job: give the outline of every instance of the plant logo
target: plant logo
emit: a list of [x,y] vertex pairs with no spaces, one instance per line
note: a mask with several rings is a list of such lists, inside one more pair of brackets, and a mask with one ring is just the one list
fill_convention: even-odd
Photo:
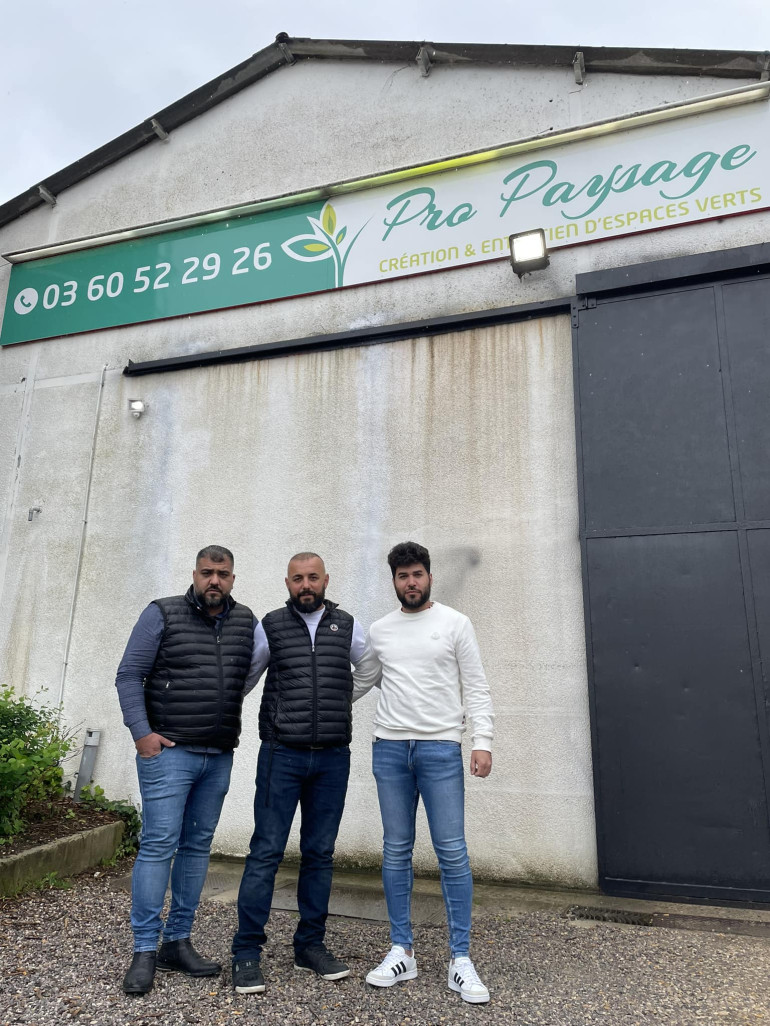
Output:
[[282,249],[290,258],[304,262],[312,262],[328,259],[334,260],[335,278],[334,286],[339,288],[344,282],[344,273],[346,262],[355,243],[368,222],[365,222],[353,238],[343,247],[344,241],[347,235],[347,226],[338,227],[336,213],[331,203],[326,203],[322,209],[319,220],[308,215],[308,220],[313,230],[313,234],[295,236],[282,243]]

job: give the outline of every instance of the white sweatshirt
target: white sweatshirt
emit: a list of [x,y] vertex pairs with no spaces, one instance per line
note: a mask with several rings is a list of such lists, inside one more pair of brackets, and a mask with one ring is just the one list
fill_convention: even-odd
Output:
[[464,705],[472,722],[472,749],[491,751],[494,717],[489,688],[484,672],[475,633],[468,616],[435,601],[428,609],[415,613],[405,613],[399,608],[372,624],[364,653],[354,672],[354,701],[376,686],[381,689],[374,721],[375,736],[390,740],[461,740],[465,725]]

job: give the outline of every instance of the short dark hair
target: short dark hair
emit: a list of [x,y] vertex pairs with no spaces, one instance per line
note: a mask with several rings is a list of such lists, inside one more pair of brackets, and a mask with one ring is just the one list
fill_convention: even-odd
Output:
[[416,563],[421,563],[430,574],[430,556],[428,550],[418,543],[409,541],[398,544],[391,549],[387,557],[393,578],[397,568],[412,565]]
[[234,558],[232,552],[225,547],[217,545],[209,545],[200,550],[196,557],[196,564],[203,559],[208,559],[216,563],[222,563],[228,560],[234,568]]
[[303,561],[314,558],[318,558],[322,563],[324,562],[321,556],[314,552],[308,551],[304,551],[295,554],[290,558],[289,563],[293,561]]

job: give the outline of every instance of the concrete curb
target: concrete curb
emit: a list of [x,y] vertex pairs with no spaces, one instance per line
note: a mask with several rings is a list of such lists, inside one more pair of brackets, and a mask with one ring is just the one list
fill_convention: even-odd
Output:
[[0,896],[9,896],[55,872],[60,877],[71,876],[97,865],[103,859],[109,859],[115,854],[122,838],[124,826],[123,822],[119,820],[56,840],[16,854],[0,858]]

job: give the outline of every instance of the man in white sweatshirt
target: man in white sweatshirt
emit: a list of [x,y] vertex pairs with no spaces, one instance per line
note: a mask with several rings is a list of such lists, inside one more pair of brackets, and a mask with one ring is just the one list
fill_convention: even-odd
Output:
[[417,804],[422,797],[438,862],[448,922],[451,958],[448,970],[448,987],[470,1003],[486,1003],[490,998],[469,957],[472,896],[472,879],[464,832],[464,781],[461,745],[466,710],[472,722],[471,775],[488,777],[492,763],[493,709],[475,635],[469,617],[430,599],[432,579],[428,549],[414,542],[396,544],[387,557],[400,607],[371,625],[366,651],[354,674],[354,700],[378,685],[380,694],[374,719],[373,762],[384,832],[383,883],[391,928],[391,952],[365,979],[373,986],[385,987],[417,977],[410,912],[413,881],[412,859]]

